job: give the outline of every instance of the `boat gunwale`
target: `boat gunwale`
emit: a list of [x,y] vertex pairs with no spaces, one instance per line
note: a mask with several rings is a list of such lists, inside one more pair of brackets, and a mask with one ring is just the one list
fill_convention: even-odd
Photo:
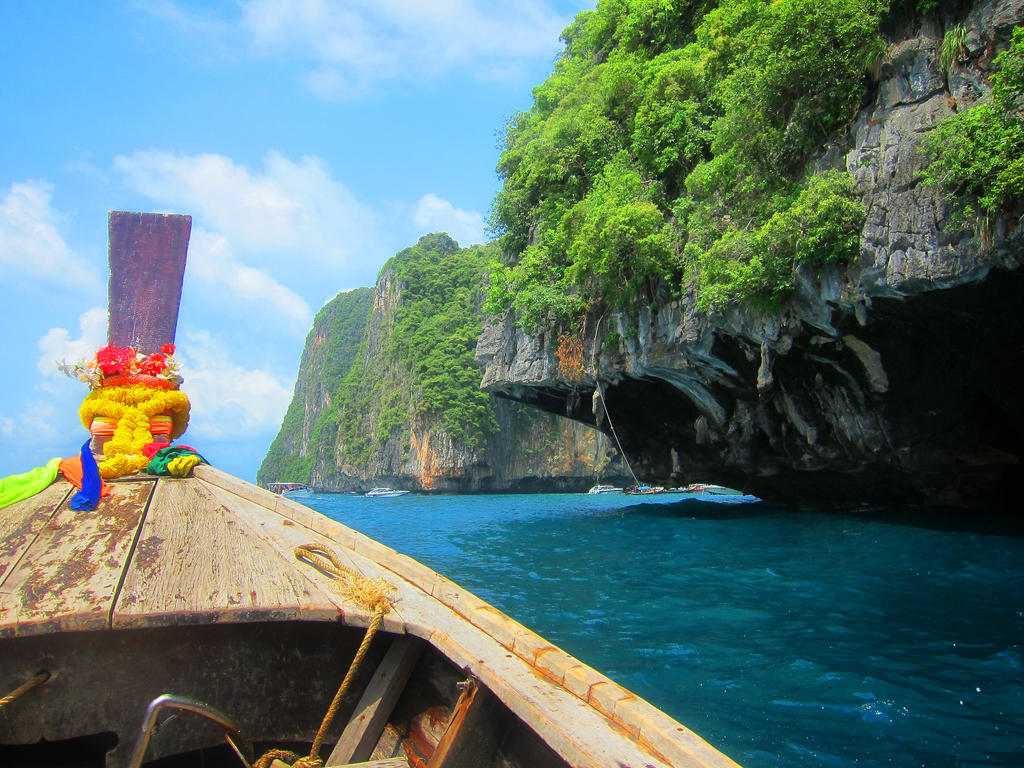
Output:
[[[700,736],[653,705],[551,643],[490,604],[415,559],[284,496],[279,496],[208,465],[199,465],[194,473],[206,482],[261,505],[332,540],[402,579],[454,612],[462,620],[526,664],[541,679],[589,707],[657,759],[669,765],[724,768],[738,768],[738,764],[705,741]],[[461,655],[469,669],[519,716],[524,717],[523,707],[507,698],[519,692],[508,687],[492,667],[431,627],[407,623],[404,631],[424,639],[445,652]],[[529,723],[545,738],[550,738],[553,730],[562,736],[568,732],[553,720]],[[359,626],[370,617],[346,616],[345,623],[354,618]],[[530,702],[518,702],[532,710]]]

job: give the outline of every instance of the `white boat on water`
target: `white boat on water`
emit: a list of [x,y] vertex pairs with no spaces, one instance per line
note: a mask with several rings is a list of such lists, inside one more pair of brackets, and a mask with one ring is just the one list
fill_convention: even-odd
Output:
[[307,485],[303,483],[293,482],[278,482],[268,484],[268,489],[277,494],[292,497],[309,497],[312,493],[312,489]]
[[741,496],[745,495],[740,491],[723,486],[714,484],[702,483],[693,483],[684,487],[669,489],[668,493],[703,494],[729,496]]
[[704,492],[713,495],[731,495],[739,496],[744,494],[740,491],[719,485],[711,484],[704,484],[703,487]]
[[593,495],[609,493],[620,493],[624,490],[620,487],[614,487],[614,486],[598,484],[589,489],[588,494]]
[[384,487],[379,488],[373,488],[364,495],[367,497],[395,497],[404,495],[409,493],[409,491],[403,490],[397,490]]

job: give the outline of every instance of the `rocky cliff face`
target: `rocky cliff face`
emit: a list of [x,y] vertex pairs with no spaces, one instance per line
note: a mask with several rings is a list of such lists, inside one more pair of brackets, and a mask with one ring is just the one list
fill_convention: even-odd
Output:
[[320,434],[316,429],[318,418],[331,404],[331,396],[351,367],[365,332],[374,292],[371,288],[360,288],[339,294],[318,312],[307,338],[301,359],[293,396],[281,428],[261,466],[257,478],[260,483],[304,481],[308,479]]
[[[538,492],[585,491],[600,477],[605,482],[627,483],[628,474],[607,436],[590,426],[570,419],[495,398],[493,405],[499,429],[482,447],[472,450],[425,418],[417,418],[411,422],[407,433],[384,442],[368,465],[358,466],[343,459],[335,464],[319,461],[314,466],[311,482],[315,487],[327,491],[363,490],[381,485],[413,490],[444,492]],[[334,444],[333,456],[344,456],[344,445]]]
[[[628,473],[607,436],[588,425],[495,397],[487,399],[494,427],[481,445],[474,446],[448,432],[436,415],[421,406],[419,385],[408,364],[395,361],[392,355],[397,313],[409,286],[386,266],[375,288],[340,294],[317,315],[303,351],[294,397],[280,432],[260,470],[258,481],[299,480],[325,491],[363,490],[379,485],[427,491],[584,491],[598,479],[624,482]],[[459,248],[448,237],[435,235],[423,239],[447,254]],[[396,422],[392,394],[412,391],[411,401],[401,406]],[[358,431],[345,430],[345,409],[358,409]],[[362,399],[352,391],[366,392],[367,383],[381,381],[380,391]],[[348,376],[355,366],[358,376]]]
[[[1020,468],[1024,437],[1019,386],[1024,368],[1024,337],[1019,306],[1023,285],[1024,237],[1019,229],[1024,208],[990,224],[985,232],[950,229],[948,207],[940,191],[920,183],[922,134],[952,112],[969,107],[987,91],[992,60],[1024,17],[1022,0],[977,2],[963,20],[970,60],[954,62],[947,78],[939,63],[942,19],[898,34],[881,64],[875,99],[819,158],[820,166],[846,168],[854,177],[868,215],[861,236],[861,258],[855,266],[805,274],[793,302],[778,315],[736,308],[709,316],[696,312],[692,296],[589,319],[583,335],[586,371],[581,382],[569,381],[559,370],[554,337],[525,335],[509,316],[484,329],[476,354],[485,367],[483,389],[609,430],[612,424],[634,468],[644,479],[673,485],[698,480],[721,482],[767,498],[814,505],[925,503],[960,506],[1004,506]],[[604,349],[603,338],[608,330],[620,332],[619,349]]]

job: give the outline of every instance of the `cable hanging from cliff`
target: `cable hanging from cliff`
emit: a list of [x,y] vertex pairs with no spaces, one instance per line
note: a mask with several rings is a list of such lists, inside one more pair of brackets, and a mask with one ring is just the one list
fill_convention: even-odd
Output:
[[594,340],[592,346],[592,366],[594,374],[595,387],[601,402],[601,406],[608,421],[609,428],[624,462],[638,487],[640,482],[632,467],[627,455],[623,449],[612,420],[605,395],[601,386],[599,368],[597,362],[597,340],[600,326],[608,312],[604,312],[598,321],[595,327]]
[[595,371],[595,383],[601,402],[601,407],[603,408],[605,417],[607,418],[610,430],[620,453],[636,484],[640,486],[640,481],[632,468],[628,457],[624,451],[613,424],[604,394],[601,388],[601,384],[596,369]]

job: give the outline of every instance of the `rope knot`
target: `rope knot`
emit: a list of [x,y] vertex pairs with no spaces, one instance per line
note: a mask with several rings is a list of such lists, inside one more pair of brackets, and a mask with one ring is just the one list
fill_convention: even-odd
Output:
[[394,587],[382,579],[372,579],[343,565],[332,550],[324,546],[312,544],[295,547],[294,556],[301,562],[307,563],[334,580],[336,588],[342,597],[352,600],[374,612],[387,613],[394,606]]

